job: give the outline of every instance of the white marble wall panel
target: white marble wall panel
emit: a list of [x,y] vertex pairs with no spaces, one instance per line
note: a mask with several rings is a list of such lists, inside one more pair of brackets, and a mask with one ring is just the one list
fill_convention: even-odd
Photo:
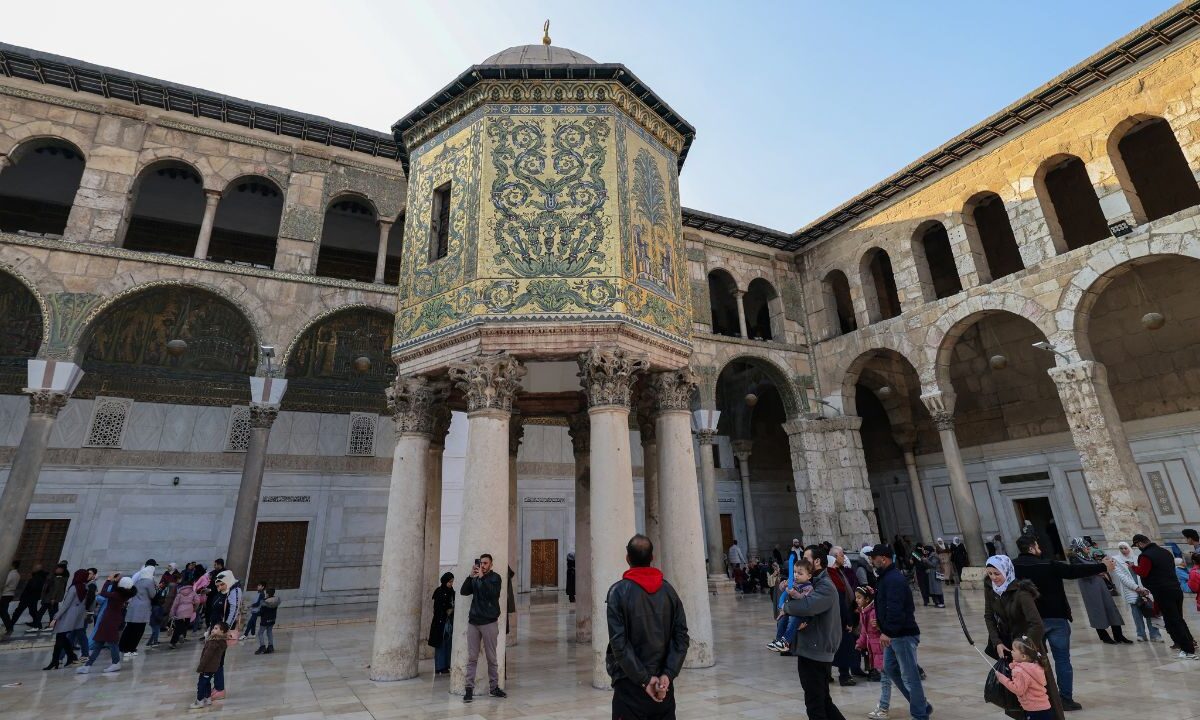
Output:
[[228,425],[231,408],[227,407],[197,407],[196,411],[195,422],[188,450],[192,452],[223,452],[225,448]]
[[6,446],[18,446],[28,416],[29,408],[28,396],[22,395],[0,395],[0,443]]
[[281,411],[272,426],[268,442],[268,454],[288,454],[290,446],[295,412]]
[[297,412],[292,414],[292,431],[289,439],[288,454],[299,455],[316,455],[318,448],[318,437],[320,429],[320,413]]
[[134,451],[155,451],[160,449],[164,423],[168,410],[172,406],[156,403],[139,403],[133,405],[126,419],[126,425],[122,449]]
[[324,456],[345,456],[347,448],[347,438],[349,423],[349,415],[341,415],[319,414],[319,418],[317,442],[317,454]]
[[393,453],[396,441],[395,432],[395,425],[394,421],[390,415],[381,415],[378,420],[376,426],[375,453],[376,457],[391,457]]
[[93,409],[94,401],[90,399],[71,399],[60,412],[52,430],[49,444],[50,448],[77,448],[81,447],[90,422]]
[[192,447],[197,419],[201,408],[197,406],[175,405],[167,405],[168,411],[163,415],[162,428],[158,449],[167,452],[186,452]]

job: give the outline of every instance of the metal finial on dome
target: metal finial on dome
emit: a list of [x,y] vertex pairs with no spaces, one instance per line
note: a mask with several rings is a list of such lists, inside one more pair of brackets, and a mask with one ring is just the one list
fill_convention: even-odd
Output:
[[543,31],[544,29],[544,35],[542,40],[542,44],[547,46],[551,45],[551,39],[549,33],[550,21],[547,19],[544,24]]

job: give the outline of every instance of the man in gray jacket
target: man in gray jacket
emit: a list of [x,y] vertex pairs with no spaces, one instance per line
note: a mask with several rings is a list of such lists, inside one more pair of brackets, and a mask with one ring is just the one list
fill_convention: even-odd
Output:
[[829,690],[829,683],[831,663],[842,639],[840,595],[827,573],[825,565],[826,555],[823,549],[814,545],[805,550],[804,557],[813,564],[813,590],[805,597],[795,597],[795,590],[789,589],[792,596],[785,604],[785,612],[792,616],[812,618],[799,630],[792,652],[798,657],[798,675],[803,689],[807,716],[811,720],[846,720],[832,701]]

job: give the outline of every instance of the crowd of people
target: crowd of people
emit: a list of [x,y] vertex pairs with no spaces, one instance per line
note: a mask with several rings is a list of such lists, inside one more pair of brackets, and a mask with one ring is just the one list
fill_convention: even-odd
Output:
[[[189,640],[189,634],[198,635],[204,646],[198,668],[197,696],[192,708],[204,708],[225,697],[224,649],[257,636],[256,655],[275,652],[273,631],[280,603],[275,590],[258,582],[254,599],[246,608],[241,583],[219,558],[211,570],[193,561],[181,568],[169,562],[159,575],[158,561],[149,558],[139,570],[128,575],[114,571],[101,580],[97,568],[70,570],[66,561],[60,561],[51,573],[36,565],[22,585],[20,562],[15,560],[6,576],[0,596],[0,615],[6,636],[12,637],[23,614],[29,614],[24,635],[53,633],[54,643],[47,671],[76,667],[76,674],[87,674],[106,650],[110,660],[103,673],[120,673],[123,663],[160,646],[162,633],[169,633],[168,649],[173,651]],[[14,599],[18,600],[14,613],[8,611]]]

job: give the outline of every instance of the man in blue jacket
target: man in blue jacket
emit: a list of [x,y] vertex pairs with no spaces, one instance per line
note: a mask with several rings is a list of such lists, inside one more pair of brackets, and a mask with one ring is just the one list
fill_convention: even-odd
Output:
[[893,565],[893,549],[885,544],[877,544],[867,553],[878,573],[876,593],[876,619],[881,635],[881,643],[884,649],[884,670],[894,684],[909,701],[911,717],[915,720],[928,720],[933,708],[925,699],[917,657],[917,648],[920,638],[920,630],[915,619],[915,606],[907,578]]

